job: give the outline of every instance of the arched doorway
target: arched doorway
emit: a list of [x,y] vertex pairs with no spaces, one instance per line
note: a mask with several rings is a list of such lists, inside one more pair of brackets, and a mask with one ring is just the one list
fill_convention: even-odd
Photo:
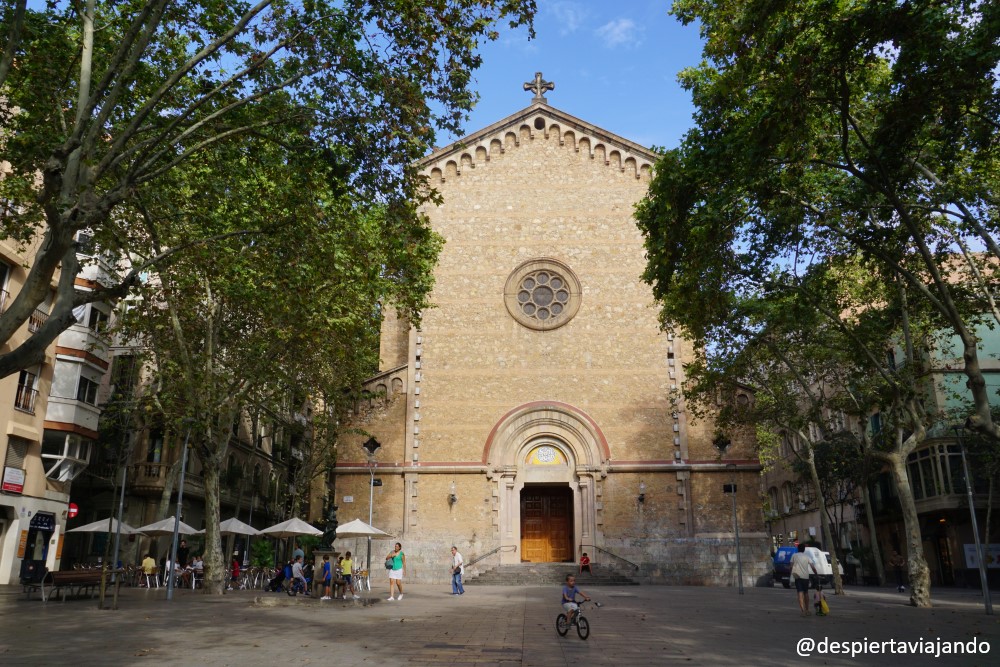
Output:
[[509,548],[501,550],[501,563],[575,561],[580,551],[601,543],[598,512],[601,482],[607,474],[608,448],[602,433],[590,417],[573,406],[551,402],[525,404],[509,412],[494,427],[484,449],[484,458],[490,465],[490,477],[494,484],[498,502],[495,506],[500,545]]

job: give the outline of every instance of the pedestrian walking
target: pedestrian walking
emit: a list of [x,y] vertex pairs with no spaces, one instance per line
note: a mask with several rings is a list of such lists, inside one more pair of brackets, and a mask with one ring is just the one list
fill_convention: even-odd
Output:
[[462,577],[464,570],[464,563],[463,558],[456,546],[451,546],[452,562],[452,595],[460,595],[464,594],[464,588],[462,582]]
[[[401,543],[396,542],[394,550],[387,555],[386,560],[392,560],[392,566],[389,572],[389,585],[390,595],[387,601],[402,600],[403,596],[403,590],[402,581],[405,574],[406,564],[405,554],[402,551]],[[394,587],[398,592],[398,598],[393,595]]]
[[805,553],[806,543],[801,543],[797,545],[797,552],[791,557],[791,576],[795,583],[798,601],[802,615],[806,616],[810,615],[809,606],[808,593],[810,586],[811,574],[817,574],[815,566]]

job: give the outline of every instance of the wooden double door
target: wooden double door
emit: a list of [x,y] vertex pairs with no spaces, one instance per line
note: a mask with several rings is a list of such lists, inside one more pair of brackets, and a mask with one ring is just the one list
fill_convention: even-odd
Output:
[[569,486],[525,486],[521,492],[520,501],[521,536],[521,562],[574,562],[573,535],[573,497]]

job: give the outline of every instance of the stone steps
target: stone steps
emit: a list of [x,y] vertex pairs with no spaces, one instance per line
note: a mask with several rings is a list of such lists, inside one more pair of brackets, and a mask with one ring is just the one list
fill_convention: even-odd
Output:
[[523,564],[500,565],[468,578],[463,583],[467,585],[531,586],[558,585],[564,583],[566,575],[571,573],[577,575],[577,584],[584,589],[589,586],[620,586],[639,585],[638,583],[619,571],[604,565],[592,565],[593,573],[578,573],[578,565],[572,563],[521,563]]

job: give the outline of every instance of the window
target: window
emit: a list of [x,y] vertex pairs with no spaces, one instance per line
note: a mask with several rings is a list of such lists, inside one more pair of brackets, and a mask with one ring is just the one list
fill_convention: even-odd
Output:
[[96,332],[100,332],[105,329],[109,317],[107,313],[105,313],[91,304],[88,323],[88,328]]
[[93,240],[93,234],[86,231],[81,231],[76,235],[77,249],[77,253],[85,255],[93,255],[95,246]]
[[46,431],[43,437],[41,456],[46,475],[50,479],[62,482],[71,481],[86,468],[91,450],[91,441],[76,434],[59,431]]
[[799,485],[799,509],[803,510],[814,507],[816,501],[816,497],[815,490],[812,484],[804,482]]
[[907,460],[907,471],[913,495],[916,500],[955,493],[965,493],[965,488],[960,451],[957,445],[934,444],[910,455]]
[[137,358],[133,355],[120,355],[115,357],[111,375],[111,381],[114,393],[124,396],[131,395],[136,383],[138,376],[138,365]]
[[779,493],[777,487],[771,487],[768,491],[768,499],[771,513],[779,513],[782,508],[779,499]]
[[528,261],[517,267],[508,277],[504,291],[504,300],[508,311],[514,319],[527,328],[538,330],[550,330],[562,326],[574,317],[580,306],[582,292],[579,280],[568,266],[554,259],[543,258]]
[[794,435],[786,431],[782,433],[781,454],[782,457],[790,457],[795,450],[793,446],[794,440]]
[[15,398],[15,408],[20,411],[34,414],[35,410],[35,404],[38,392],[36,388],[37,380],[37,372],[33,372],[23,369],[20,373],[17,391]]
[[149,463],[160,463],[162,458],[162,453],[164,437],[162,429],[156,429],[149,436],[146,461]]
[[4,262],[0,262],[0,313],[5,312],[9,298],[9,294],[7,290],[7,285],[10,272],[10,266]]
[[784,513],[789,513],[793,508],[794,495],[791,483],[787,482],[782,485],[782,496],[781,500],[782,504],[781,509]]
[[48,319],[49,315],[48,311],[41,308],[36,308],[29,317],[28,324],[28,328],[29,332],[34,333],[39,331]]
[[876,412],[870,416],[869,420],[872,435],[877,435],[881,433],[882,429],[882,419],[880,413]]
[[96,405],[97,397],[99,386],[98,384],[87,378],[81,376],[77,394],[77,400],[86,403],[93,405]]

